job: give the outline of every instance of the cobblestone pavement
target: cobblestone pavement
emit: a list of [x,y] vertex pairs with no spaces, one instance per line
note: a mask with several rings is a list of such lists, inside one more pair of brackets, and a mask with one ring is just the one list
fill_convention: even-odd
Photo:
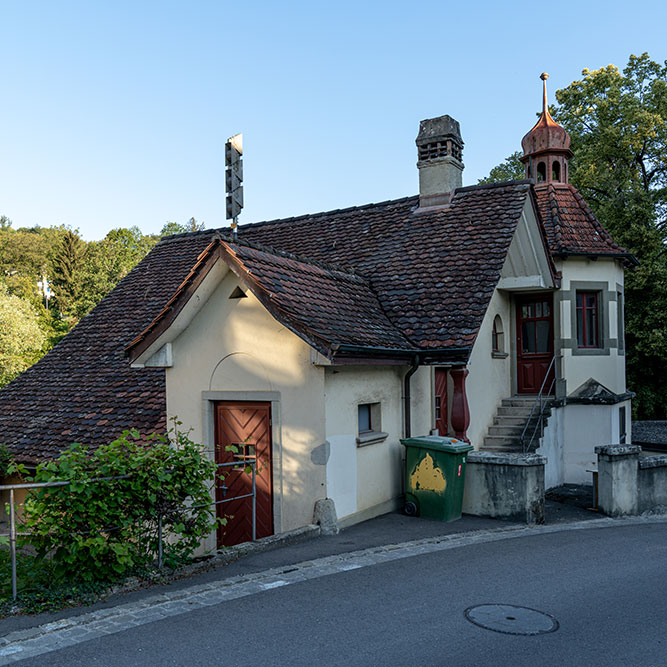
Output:
[[247,575],[236,576],[148,597],[142,600],[116,606],[10,633],[0,638],[0,665],[8,664],[97,638],[198,609],[300,582],[342,572],[429,553],[490,542],[556,532],[646,523],[667,522],[667,516],[625,519],[605,518],[558,525],[535,527],[515,526],[492,530],[427,538],[324,557]]

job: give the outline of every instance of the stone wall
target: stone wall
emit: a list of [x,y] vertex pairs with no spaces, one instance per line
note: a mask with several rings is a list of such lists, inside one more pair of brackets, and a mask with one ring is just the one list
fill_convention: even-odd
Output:
[[509,454],[475,451],[468,454],[466,466],[465,489],[463,501],[463,513],[481,516],[521,520],[529,524],[544,523],[545,464],[547,458],[533,454]]
[[595,448],[598,459],[598,505],[601,511],[611,516],[615,516],[660,513],[667,513],[667,455],[640,457],[641,447],[637,445],[608,445]]

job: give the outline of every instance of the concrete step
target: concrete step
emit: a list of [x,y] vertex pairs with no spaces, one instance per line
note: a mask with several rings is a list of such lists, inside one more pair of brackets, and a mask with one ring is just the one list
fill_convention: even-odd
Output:
[[[519,426],[524,427],[528,420],[524,415],[510,415],[498,414],[493,421],[494,425],[507,426]],[[538,417],[533,416],[530,421],[533,424],[538,421]]]
[[520,447],[520,440],[518,436],[500,435],[487,435],[484,439],[484,448],[491,447],[516,446]]
[[497,414],[499,416],[510,416],[521,417],[527,419],[531,412],[532,406],[533,405],[524,407],[510,406],[502,406],[498,407]]
[[498,436],[519,437],[523,431],[524,426],[523,424],[517,425],[493,425],[489,427],[488,432],[488,436]]
[[514,396],[502,399],[502,405],[508,407],[532,407],[535,403],[537,399],[537,396]]
[[504,445],[486,444],[486,443],[481,447],[481,451],[487,451],[497,453],[522,453],[522,449],[520,445]]

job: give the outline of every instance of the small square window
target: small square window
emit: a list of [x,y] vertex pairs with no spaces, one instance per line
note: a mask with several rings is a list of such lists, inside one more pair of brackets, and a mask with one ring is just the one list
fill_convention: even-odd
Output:
[[358,428],[359,434],[366,433],[372,431],[371,404],[362,404],[358,406]]
[[361,447],[365,445],[383,441],[387,438],[388,434],[381,431],[381,403],[367,403],[358,405],[358,430],[357,445]]

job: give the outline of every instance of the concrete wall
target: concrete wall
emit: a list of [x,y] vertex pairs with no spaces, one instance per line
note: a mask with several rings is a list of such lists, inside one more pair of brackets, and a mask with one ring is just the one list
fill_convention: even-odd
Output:
[[540,440],[540,445],[535,452],[546,458],[545,471],[545,488],[550,489],[565,483],[565,469],[563,440],[564,422],[564,409],[560,408],[552,408],[550,417],[549,417],[544,430],[543,436]]
[[667,455],[640,457],[641,447],[634,445],[608,445],[595,448],[598,458],[598,505],[601,511],[611,516],[662,513],[667,513]]
[[471,418],[467,435],[472,445],[478,450],[482,445],[484,438],[502,400],[512,395],[512,355],[502,358],[494,357],[492,353],[492,338],[493,322],[496,315],[500,315],[503,323],[505,352],[509,354],[511,347],[511,311],[509,293],[496,290],[484,318],[470,357],[468,368],[470,372],[466,385]]
[[639,459],[638,487],[639,499],[638,497],[639,511],[643,513],[667,513],[667,455],[648,456]]
[[513,518],[531,524],[544,522],[544,495],[545,489],[544,474],[545,458],[537,455],[507,454],[499,454],[488,452],[470,452],[467,458],[463,504],[463,513],[498,518]]
[[615,405],[593,404],[589,405],[577,404],[568,404],[552,409],[537,453],[547,458],[545,473],[545,483],[547,489],[567,483],[578,484],[591,484],[591,469],[597,468],[597,457],[595,447],[605,442],[619,445],[619,408],[626,406],[626,414],[630,415],[630,402],[626,401]]
[[[622,393],[626,390],[625,379],[625,353],[619,350],[619,338],[617,310],[617,292],[623,290],[623,270],[619,263],[610,259],[599,258],[595,261],[585,258],[571,257],[566,260],[557,262],[557,268],[561,270],[563,276],[561,289],[556,292],[557,303],[556,326],[556,349],[562,349],[562,376],[566,382],[565,392],[569,394],[591,377],[616,393]],[[600,290],[602,298],[598,301],[602,308],[603,326],[599,327],[602,333],[602,349],[578,349],[576,337],[576,321],[574,310],[576,291],[585,289]]]
[[274,531],[281,532],[311,523],[315,501],[326,496],[325,464],[317,448],[325,442],[324,369],[311,364],[309,346],[271,317],[249,291],[246,298],[230,299],[230,295],[239,284],[238,279],[228,271],[206,303],[189,325],[173,342],[173,367],[166,369],[167,414],[171,417],[178,417],[192,432],[190,437],[214,449],[213,400],[272,400],[273,426]]
[[600,405],[567,405],[560,409],[563,414],[563,440],[564,482],[576,484],[591,484],[591,474],[585,471],[596,467],[597,459],[595,452],[595,447],[604,443],[613,442],[612,435],[613,418],[617,412],[616,406]]

